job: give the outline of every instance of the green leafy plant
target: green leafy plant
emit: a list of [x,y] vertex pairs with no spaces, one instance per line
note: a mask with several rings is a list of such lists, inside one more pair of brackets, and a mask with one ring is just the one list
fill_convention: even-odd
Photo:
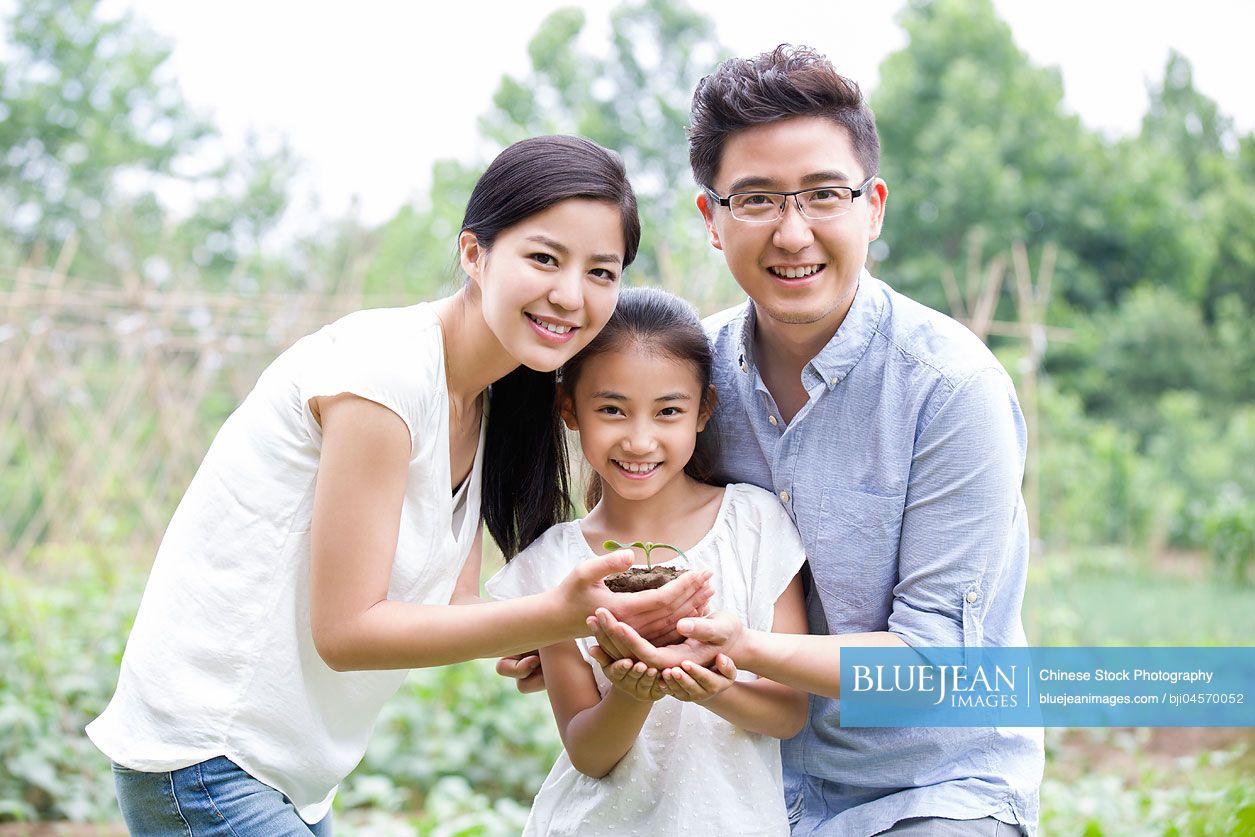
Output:
[[669,544],[637,541],[630,544],[622,544],[613,540],[607,540],[603,542],[603,548],[609,550],[616,550],[633,547],[639,548],[643,550],[645,554],[645,561],[647,569],[652,569],[651,554],[652,550],[659,548],[663,548],[671,550],[681,557],[688,559],[684,552],[678,548]]

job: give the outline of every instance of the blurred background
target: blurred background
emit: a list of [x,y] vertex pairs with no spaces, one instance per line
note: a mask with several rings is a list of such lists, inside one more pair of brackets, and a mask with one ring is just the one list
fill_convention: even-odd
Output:
[[[157,540],[213,435],[268,362],[298,337],[353,309],[428,300],[455,286],[454,239],[475,176],[503,145],[533,133],[579,132],[623,153],[641,199],[646,239],[627,280],[670,288],[710,313],[742,299],[697,221],[683,129],[693,85],[724,56],[756,54],[783,41],[813,44],[864,86],[879,120],[890,200],[885,232],[872,251],[873,271],[899,290],[958,318],[988,342],[1015,378],[1032,434],[1025,488],[1036,542],[1024,617],[1033,643],[1051,645],[1250,645],[1255,631],[1255,100],[1250,93],[1255,10],[1244,2],[1169,4],[943,0],[885,4],[639,0],[620,4],[476,3],[467,16],[370,2],[348,14],[329,5],[0,0],[0,834],[121,834],[106,763],[80,732],[107,701]],[[414,673],[381,719],[369,754],[340,792],[337,829],[347,834],[514,834],[560,746],[544,696],[518,696],[482,662]],[[1255,834],[1255,736],[1250,729],[1048,729],[1043,834]]]

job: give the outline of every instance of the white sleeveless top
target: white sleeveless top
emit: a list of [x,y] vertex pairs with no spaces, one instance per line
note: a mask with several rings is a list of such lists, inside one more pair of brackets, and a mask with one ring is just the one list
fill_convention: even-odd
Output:
[[[654,703],[633,746],[608,775],[597,780],[577,771],[564,750],[535,797],[524,834],[573,837],[688,834],[789,836],[789,828],[784,804],[779,740],[739,728],[700,705],[666,696]],[[805,560],[801,538],[776,496],[749,484],[728,485],[713,528],[686,554],[695,569],[713,569],[711,610],[732,611],[751,629],[772,630],[775,604]],[[594,556],[576,521],[553,526],[488,581],[487,590],[494,598],[505,599],[541,592],[559,584],[573,567]],[[603,697],[613,687],[588,653],[592,638],[576,640]],[[751,672],[738,672],[738,681],[758,679]]]
[[406,671],[335,672],[322,661],[313,644],[310,623],[310,528],[322,433],[308,406],[311,398],[350,392],[388,407],[406,423],[412,438],[412,451],[388,596],[390,600],[447,605],[479,527],[484,426],[471,473],[454,496],[450,488],[447,391],[441,328],[430,304],[402,308],[360,311],[300,340],[273,362],[218,434],[171,520],[157,555],[122,662],[117,690],[103,714],[86,728],[91,739],[113,762],[148,773],[172,770],[224,755],[256,778],[289,796],[306,822],[318,822],[329,809],[337,785],[361,760],[380,707],[405,679]]

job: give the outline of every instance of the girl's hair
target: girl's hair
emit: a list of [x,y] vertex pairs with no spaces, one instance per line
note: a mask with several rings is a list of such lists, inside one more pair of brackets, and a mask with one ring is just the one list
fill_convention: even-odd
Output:
[[[566,518],[571,509],[565,441],[556,406],[556,377],[554,372],[540,372],[521,366],[492,385],[482,477],[482,509],[488,530],[506,557],[512,557],[552,525]],[[543,136],[520,141],[502,151],[479,178],[468,202],[461,230],[473,232],[481,249],[488,250],[503,231],[567,199],[578,198],[604,201],[620,209],[624,242],[624,269],[634,260],[640,241],[640,225],[635,197],[620,156],[588,140],[571,136]]]
[[[640,348],[648,352],[692,364],[700,385],[701,398],[698,409],[713,408],[710,387],[713,375],[713,350],[695,309],[683,299],[664,291],[650,288],[634,288],[622,290],[610,320],[594,340],[562,367],[562,386],[568,395],[573,396],[576,385],[585,365],[590,359],[606,353]],[[713,434],[699,433],[693,455],[684,468],[685,473],[698,481],[713,483],[717,453]],[[590,475],[585,492],[585,505],[589,510],[600,500],[602,489],[600,476],[594,471]]]

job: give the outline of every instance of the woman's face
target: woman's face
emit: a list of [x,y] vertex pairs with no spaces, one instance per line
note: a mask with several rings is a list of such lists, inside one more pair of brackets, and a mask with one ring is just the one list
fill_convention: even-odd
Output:
[[619,207],[603,201],[575,198],[562,201],[499,233],[490,251],[479,247],[472,232],[464,232],[460,240],[462,268],[480,288],[485,321],[505,350],[519,363],[537,371],[554,371],[590,342],[604,326],[615,308],[626,249]]

